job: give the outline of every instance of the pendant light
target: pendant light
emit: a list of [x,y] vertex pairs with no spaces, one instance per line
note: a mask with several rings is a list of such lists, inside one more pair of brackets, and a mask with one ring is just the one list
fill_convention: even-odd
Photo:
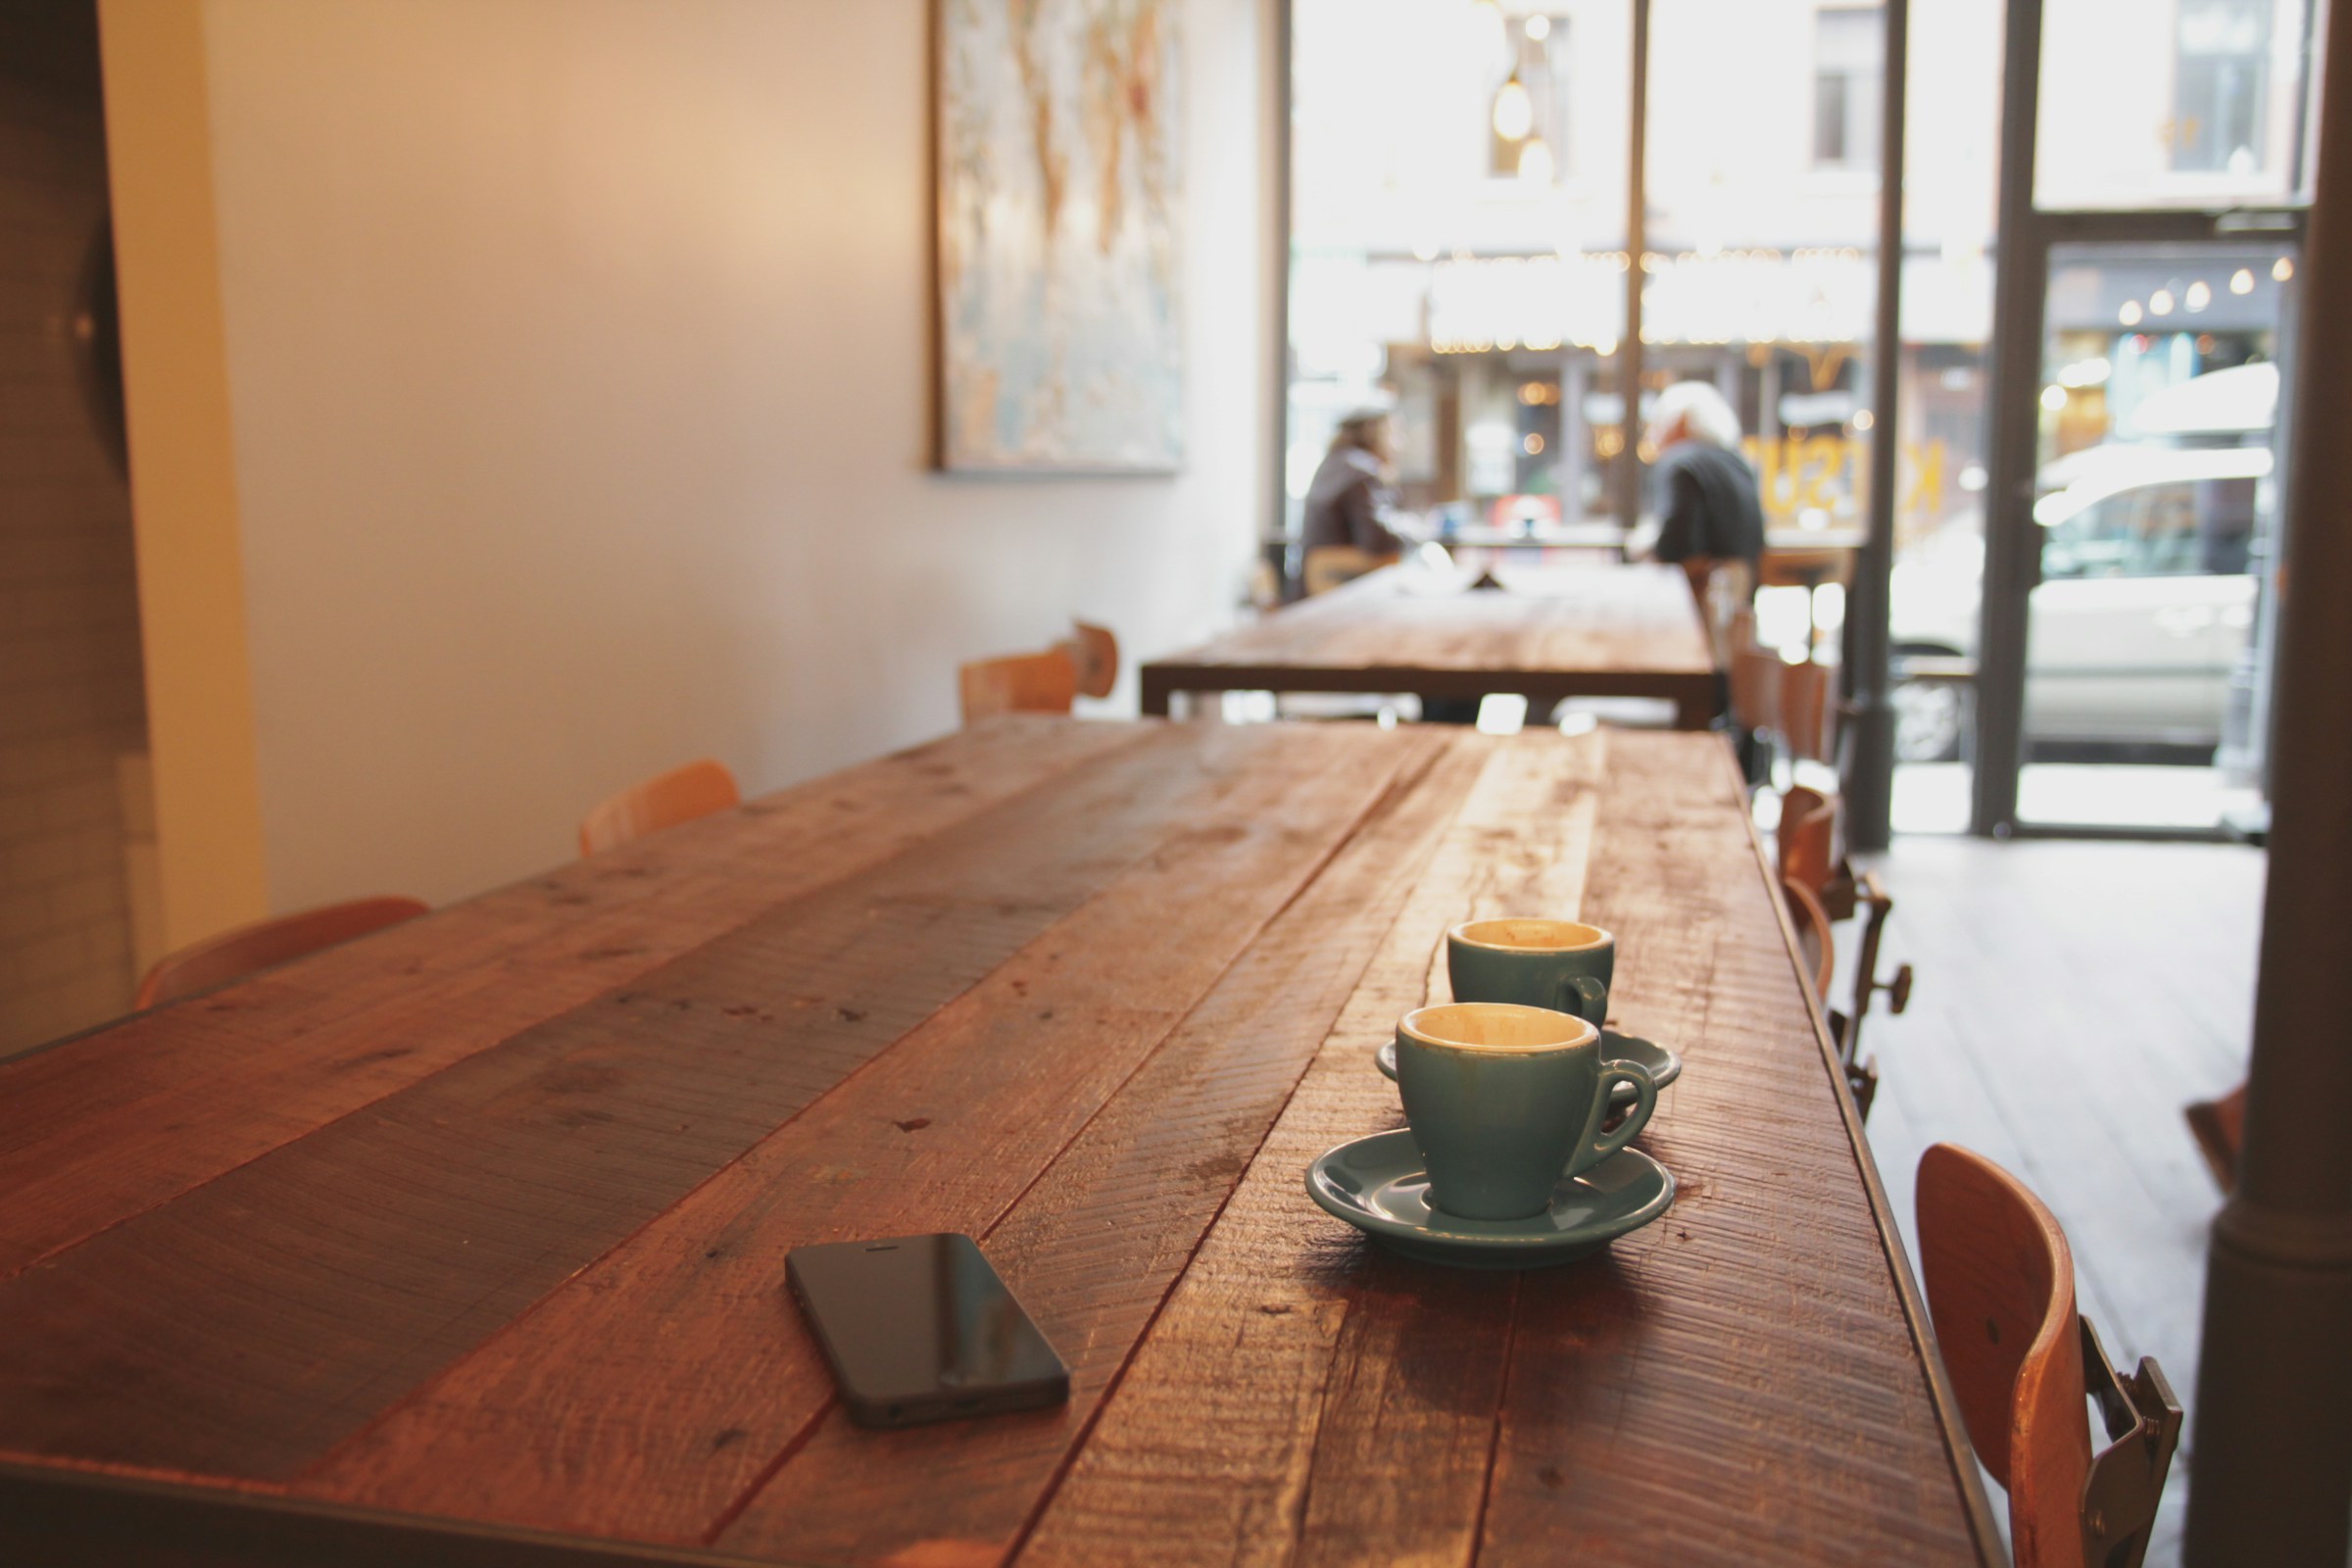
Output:
[[1544,140],[1540,136],[1529,136],[1522,145],[1516,167],[1517,177],[1523,185],[1546,187],[1552,183],[1554,172],[1554,161]]
[[1505,141],[1517,143],[1527,137],[1534,124],[1534,104],[1515,67],[1505,81],[1497,90],[1493,105],[1493,122],[1495,133]]

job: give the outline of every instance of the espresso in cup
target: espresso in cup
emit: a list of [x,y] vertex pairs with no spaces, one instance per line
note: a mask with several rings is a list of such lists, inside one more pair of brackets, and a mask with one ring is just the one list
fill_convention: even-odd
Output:
[[1597,1027],[1605,1023],[1615,952],[1614,936],[1602,928],[1574,921],[1529,918],[1471,920],[1447,932],[1448,970],[1455,1001],[1513,1004],[1573,1013]]
[[[1427,1165],[1431,1205],[1460,1218],[1521,1220],[1546,1211],[1557,1184],[1620,1151],[1642,1129],[1654,1109],[1656,1089],[1647,1071],[1636,1063],[1603,1061],[1596,1025],[1558,1009],[1494,1003],[1456,1003],[1408,1012],[1397,1026],[1397,1080],[1410,1132]],[[1618,1081],[1633,1085],[1638,1099],[1620,1125],[1603,1135],[1611,1089]]]

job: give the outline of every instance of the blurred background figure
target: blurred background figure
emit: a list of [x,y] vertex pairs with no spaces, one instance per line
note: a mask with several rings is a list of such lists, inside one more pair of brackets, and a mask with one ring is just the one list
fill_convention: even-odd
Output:
[[1388,408],[1368,404],[1352,411],[1341,420],[1328,451],[1312,478],[1305,501],[1301,536],[1303,576],[1308,594],[1319,592],[1399,558],[1405,542],[1394,528],[1396,492],[1390,478],[1391,437]]
[[1714,385],[1686,380],[1667,387],[1656,397],[1643,438],[1655,457],[1654,479],[1659,531],[1650,553],[1656,560],[1682,565],[1711,624],[1720,624],[1723,606],[1743,607],[1752,600],[1764,539],[1763,514],[1756,476],[1740,453],[1742,431],[1737,415]]

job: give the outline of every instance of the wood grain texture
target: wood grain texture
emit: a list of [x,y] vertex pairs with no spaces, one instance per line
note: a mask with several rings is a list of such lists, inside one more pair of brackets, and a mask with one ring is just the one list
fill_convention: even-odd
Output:
[[[1467,1560],[1475,1536],[1500,1383],[1487,1372],[1515,1289],[1507,1276],[1464,1277],[1393,1258],[1310,1204],[1299,1188],[1304,1166],[1334,1144],[1400,1123],[1395,1090],[1370,1064],[1403,1011],[1449,997],[1442,961],[1445,929],[1466,918],[1576,907],[1602,744],[1597,738],[1527,748],[1464,739],[1484,754],[1481,778],[1299,1089],[1158,1320],[1022,1554],[1023,1562],[1290,1562],[1304,1538],[1318,1556],[1407,1562]],[[1415,1384],[1396,1388],[1376,1372],[1379,1349],[1418,1329],[1430,1343]]]
[[[1219,754],[1265,748],[1263,740],[1203,749],[1164,734],[956,825],[852,883],[816,891],[660,968],[113,1229],[0,1286],[0,1404],[14,1407],[10,1448],[170,1471],[281,1480],[664,1209],[991,971],[1189,824],[1223,784]],[[123,1385],[120,1401],[91,1402],[79,1391],[102,1376]]]
[[984,1240],[990,1255],[1073,1368],[1073,1399],[1059,1416],[895,1433],[864,1432],[835,1410],[718,1541],[723,1548],[801,1561],[998,1562],[1014,1541],[1053,1479],[1087,1433],[1099,1401],[1226,1200],[1388,934],[1484,760],[1476,750],[1424,731],[1428,759],[1413,763],[1333,864],[1273,924]]
[[[190,1481],[225,1499],[263,1493],[372,1542],[407,1518],[636,1545],[677,1556],[799,1562],[1948,1562],[1974,1557],[1982,1506],[1963,1480],[1897,1269],[1721,742],[1681,735],[1491,738],[1452,728],[1095,726],[1037,720],[1035,762],[994,753],[993,726],[906,760],[670,832],[610,859],[649,867],[567,906],[522,901],[497,958],[363,944],[337,956],[349,1011],[306,964],[224,994],[245,1010],[170,1009],[49,1053],[40,1125],[0,1098],[0,1160],[43,1138],[97,1169],[115,1139],[141,1169],[132,1182],[46,1189],[54,1214],[12,1215],[0,1236],[62,1237],[0,1288],[0,1459]],[[1400,1118],[1369,1056],[1408,1007],[1446,998],[1442,932],[1464,917],[1579,912],[1619,933],[1618,1021],[1682,1049],[1689,1066],[1643,1138],[1685,1183],[1667,1219],[1583,1263],[1515,1277],[1457,1273],[1400,1260],[1315,1209],[1298,1184],[1316,1153]],[[782,1283],[784,1254],[802,1243],[940,1229],[977,1233],[1075,1369],[1065,1409],[896,1433],[852,1428]],[[480,1007],[498,1028],[341,1100],[316,1035],[419,1050]],[[266,1064],[210,1108],[230,1133],[149,1125],[233,1040]],[[824,832],[852,777],[895,804],[839,836]],[[381,939],[497,934],[439,915]],[[625,958],[583,944],[585,930],[637,934]]]
[[1716,710],[1716,676],[1704,631],[1684,577],[1671,566],[1639,565],[1574,568],[1521,568],[1501,573],[1507,591],[1436,591],[1426,578],[1393,567],[1290,607],[1196,649],[1146,662],[1141,669],[1145,711],[1163,714],[1174,691],[1411,692],[1427,697],[1474,697],[1493,692],[1518,693],[1545,703],[1571,696],[1640,696],[1676,701],[1686,726],[1702,725]]
[[1663,1221],[1614,1245],[1604,1266],[1533,1275],[1521,1303],[1480,1552],[1481,1561],[1629,1563],[1733,1561],[1750,1564],[1976,1561],[1982,1511],[1961,1506],[1962,1482],[1865,1186],[1819,1029],[1743,813],[1737,776],[1719,743],[1713,768],[1693,767],[1675,737],[1621,734],[1610,739],[1609,784],[1594,830],[1584,915],[1618,934],[1621,957],[1611,1003],[1633,1032],[1675,1044],[1687,1065],[1642,1142],[1679,1177],[1678,1201]]
[[[307,1493],[372,1504],[660,1539],[697,1540],[755,1485],[833,1399],[830,1379],[782,1290],[784,1256],[794,1246],[876,1235],[985,1230],[1033,1181],[1321,866],[1381,796],[1405,755],[1369,732],[1337,747],[1296,731],[1236,731],[1172,737],[1174,757],[1222,777],[1219,805],[1153,844],[1134,867],[994,969],[982,984],[907,1031],[892,1050],[503,1335],[304,1479]],[[997,863],[1017,874],[1035,866],[1034,847],[1008,845]]]
[[2084,1487],[2091,1461],[2083,1355],[2071,1254],[2064,1232],[2044,1205],[2017,1178],[1978,1153],[1951,1144],[1928,1149],[1917,1171],[1918,1241],[1933,1318],[1976,1450],[1994,1481],[2007,1490],[2015,1568],[2084,1568]]
[[948,826],[1061,773],[1143,742],[1135,728],[1009,718],[760,800],[732,813],[438,911],[431,918],[0,1064],[0,1279],[567,1008],[581,1004],[777,905],[887,859]]

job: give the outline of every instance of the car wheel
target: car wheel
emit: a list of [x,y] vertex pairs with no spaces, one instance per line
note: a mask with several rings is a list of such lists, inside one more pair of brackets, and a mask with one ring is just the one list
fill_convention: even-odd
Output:
[[1889,694],[1895,723],[1894,750],[1897,762],[1940,762],[1958,760],[1963,724],[1963,689],[1954,682],[1905,679],[1898,677]]

